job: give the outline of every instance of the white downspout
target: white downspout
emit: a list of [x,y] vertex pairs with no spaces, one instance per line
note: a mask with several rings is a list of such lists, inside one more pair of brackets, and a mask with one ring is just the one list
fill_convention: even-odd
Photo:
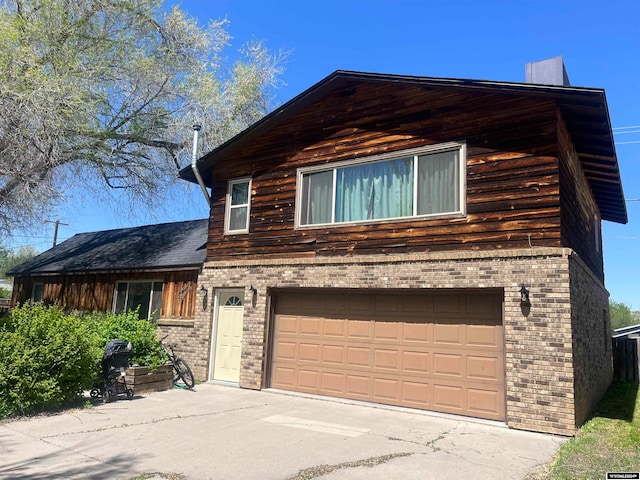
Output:
[[201,126],[197,124],[193,126],[194,134],[193,143],[192,160],[191,164],[193,172],[206,200],[208,205],[210,205],[210,198],[206,188],[203,180],[197,167],[197,161],[198,157],[197,153],[198,149],[199,131],[201,130]]

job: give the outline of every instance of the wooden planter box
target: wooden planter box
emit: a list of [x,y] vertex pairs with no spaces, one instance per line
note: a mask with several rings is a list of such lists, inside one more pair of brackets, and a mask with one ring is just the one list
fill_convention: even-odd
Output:
[[125,371],[127,385],[134,390],[134,394],[139,394],[147,392],[170,390],[173,386],[173,371],[171,363],[158,367],[154,372],[150,371],[149,367],[137,366],[130,367]]

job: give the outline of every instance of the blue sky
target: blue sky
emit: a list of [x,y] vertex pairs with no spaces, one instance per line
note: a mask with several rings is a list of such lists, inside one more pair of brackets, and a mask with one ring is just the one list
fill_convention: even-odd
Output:
[[[282,80],[287,84],[276,91],[280,103],[284,103],[337,69],[356,70],[385,73],[524,82],[525,63],[562,55],[572,85],[605,88],[626,198],[640,200],[640,62],[640,1],[512,1],[350,0],[296,1],[247,1],[229,0],[209,1],[183,0],[181,7],[205,24],[209,18],[229,18],[234,48],[253,38],[265,40],[270,48],[287,50],[289,55]],[[603,221],[603,231],[606,283],[613,300],[622,301],[640,311],[639,281],[640,257],[633,253],[640,248],[640,202],[628,202],[629,223],[625,226]],[[63,240],[76,233],[150,223],[204,217],[207,213],[200,192],[195,189],[175,199],[169,212],[160,217],[144,214],[131,218],[87,201],[69,203],[62,208],[59,218],[69,226],[60,226],[59,239]],[[13,244],[34,244],[40,251],[50,247],[53,234],[52,224],[43,224],[41,229],[16,238]]]

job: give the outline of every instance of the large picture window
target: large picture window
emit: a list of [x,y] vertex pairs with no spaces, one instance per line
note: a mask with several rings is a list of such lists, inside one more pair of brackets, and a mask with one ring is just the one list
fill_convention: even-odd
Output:
[[159,320],[162,298],[162,281],[132,281],[130,282],[117,282],[114,298],[113,310],[115,314],[133,310],[139,307],[139,318],[144,319]]
[[392,157],[378,157],[365,161],[342,163],[327,167],[300,170],[298,179],[299,191],[298,225],[304,226],[371,221],[463,213],[464,144],[447,144],[414,151],[408,151]]
[[241,179],[231,180],[228,185],[228,189],[226,201],[226,210],[225,233],[248,233],[249,227],[249,216],[250,196],[251,180],[247,178]]

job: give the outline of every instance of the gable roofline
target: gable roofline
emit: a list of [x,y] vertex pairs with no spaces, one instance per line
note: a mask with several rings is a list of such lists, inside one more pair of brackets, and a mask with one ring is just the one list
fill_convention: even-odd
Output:
[[203,265],[206,257],[206,247],[208,227],[208,219],[165,223],[76,234],[72,237],[9,271],[7,275],[15,277],[25,276],[116,271],[165,270],[178,270],[198,268]]
[[[559,108],[575,146],[580,161],[603,219],[619,223],[627,223],[628,219],[605,91],[599,88],[551,85],[481,80],[416,76],[337,70],[270,113],[227,141],[198,159],[197,166],[207,186],[211,187],[211,170],[218,162],[238,151],[260,136],[282,124],[298,112],[329,93],[362,83],[377,83],[461,89],[541,97],[554,100]],[[179,177],[187,181],[197,182],[190,164],[179,172]]]

